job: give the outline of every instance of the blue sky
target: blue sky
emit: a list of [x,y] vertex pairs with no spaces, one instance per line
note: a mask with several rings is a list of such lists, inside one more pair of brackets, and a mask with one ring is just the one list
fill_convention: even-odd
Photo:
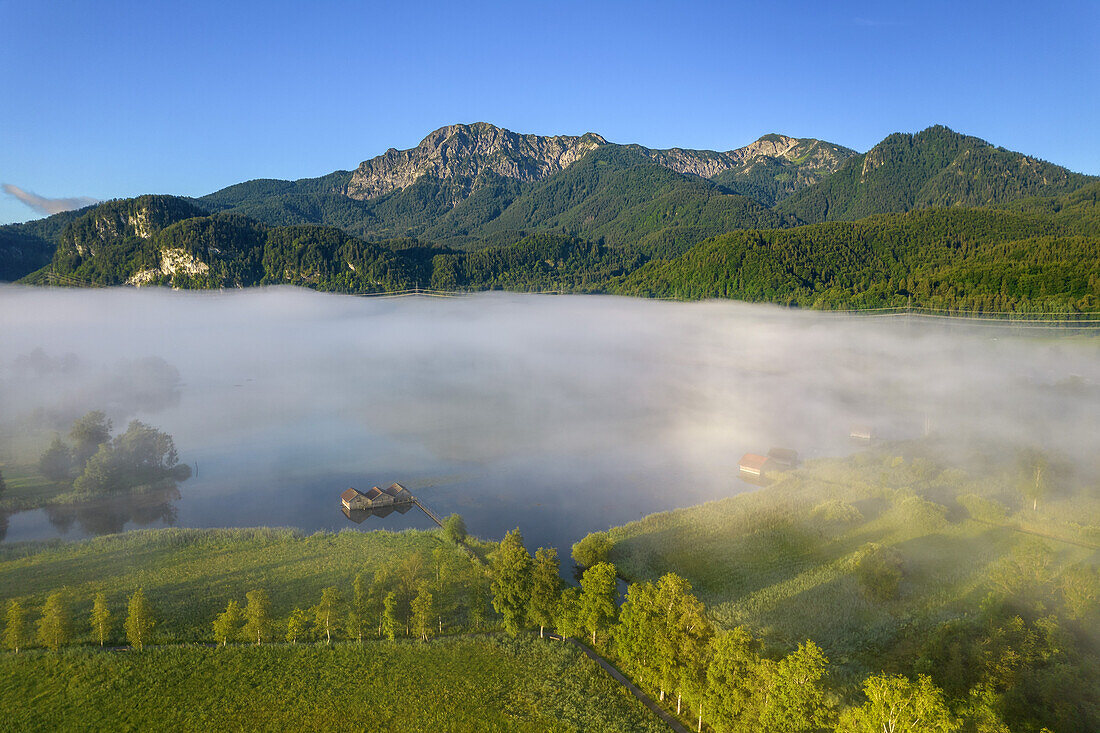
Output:
[[[825,139],[864,151],[892,131],[917,131],[936,122],[1085,173],[1100,174],[1100,2],[920,2],[419,3],[142,2],[0,2],[0,180],[46,197],[121,197],[153,192],[200,195],[236,182],[258,177],[299,178],[350,168],[390,147],[409,148],[439,125],[483,120],[521,132],[577,134],[592,130],[616,142],[718,149],[739,147],[770,131]],[[0,224],[42,216],[11,196],[0,193]]]

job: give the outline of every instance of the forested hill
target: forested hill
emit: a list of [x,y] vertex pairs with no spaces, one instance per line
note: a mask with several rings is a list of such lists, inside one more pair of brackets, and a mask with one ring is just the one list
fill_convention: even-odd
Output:
[[33,271],[49,263],[57,247],[62,232],[68,224],[88,211],[91,207],[86,207],[82,209],[58,213],[45,218],[20,224],[0,225],[0,282],[16,280]]
[[419,286],[437,289],[596,292],[692,299],[718,297],[831,309],[914,305],[960,311],[1079,312],[1100,310],[1100,182],[1064,196],[1026,199],[1001,208],[929,209],[870,217],[858,221],[732,231],[691,246],[643,239],[616,244],[553,232],[509,229],[489,234],[477,250],[461,250],[408,238],[368,242],[331,227],[304,225],[272,227],[237,214],[205,214],[187,200],[152,196],[100,205],[68,224],[51,265],[26,279],[30,282],[44,282],[47,271],[62,282],[107,285],[165,285],[188,288],[235,287],[285,283],[343,292],[385,292]]
[[919,306],[957,311],[1070,313],[1100,311],[1100,229],[1093,209],[1090,226],[1066,217],[1024,214],[986,209],[935,209],[871,217],[854,222],[825,223],[782,230],[734,232],[710,239],[673,260],[649,262],[616,285],[616,293],[693,299],[728,298],[831,309]]
[[892,134],[865,154],[850,156],[836,173],[817,184],[796,192],[778,205],[777,209],[804,222],[849,221],[879,213],[902,212],[920,208],[960,206],[969,207],[999,204],[1030,196],[1048,196],[1066,193],[1097,180],[1040,160],[993,146],[978,138],[962,135],[942,126],[934,126],[914,135],[898,133]]

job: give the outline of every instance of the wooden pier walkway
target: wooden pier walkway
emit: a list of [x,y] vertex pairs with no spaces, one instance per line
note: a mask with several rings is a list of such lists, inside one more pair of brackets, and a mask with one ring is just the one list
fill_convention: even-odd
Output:
[[413,499],[413,503],[417,506],[432,520],[440,527],[443,528],[443,522],[434,512],[421,502],[419,498],[415,497]]

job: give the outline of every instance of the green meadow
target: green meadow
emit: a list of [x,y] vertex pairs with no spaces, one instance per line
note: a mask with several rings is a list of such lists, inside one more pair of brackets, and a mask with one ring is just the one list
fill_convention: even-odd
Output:
[[552,731],[667,731],[657,718],[572,645],[524,637],[512,639],[489,635],[420,642],[379,642],[215,648],[189,646],[149,648],[141,652],[107,652],[73,649],[56,654],[41,652],[0,655],[0,705],[5,711],[4,728],[19,731],[101,730]]

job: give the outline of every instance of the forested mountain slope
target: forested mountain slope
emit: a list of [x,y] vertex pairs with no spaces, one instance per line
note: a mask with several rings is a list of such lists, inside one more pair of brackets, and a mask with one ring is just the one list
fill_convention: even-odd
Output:
[[0,282],[15,280],[41,267],[50,261],[57,247],[61,233],[67,224],[82,215],[92,207],[86,207],[81,209],[63,212],[41,219],[19,224],[0,225]]
[[708,240],[670,261],[648,263],[616,286],[624,294],[697,299],[719,297],[823,308],[855,308],[915,305],[953,310],[1066,312],[1100,310],[1100,238],[1095,227],[1086,227],[1068,217],[1033,215],[987,209],[937,209],[871,217],[854,222],[832,222],[782,230],[733,232]]
[[942,126],[934,126],[914,135],[899,133],[892,134],[865,154],[850,157],[835,174],[814,185],[795,193],[778,205],[778,210],[808,223],[853,220],[879,213],[908,211],[916,208],[995,205],[1030,196],[1062,195],[1096,180],[1043,161],[993,146],[979,138],[962,135]]

